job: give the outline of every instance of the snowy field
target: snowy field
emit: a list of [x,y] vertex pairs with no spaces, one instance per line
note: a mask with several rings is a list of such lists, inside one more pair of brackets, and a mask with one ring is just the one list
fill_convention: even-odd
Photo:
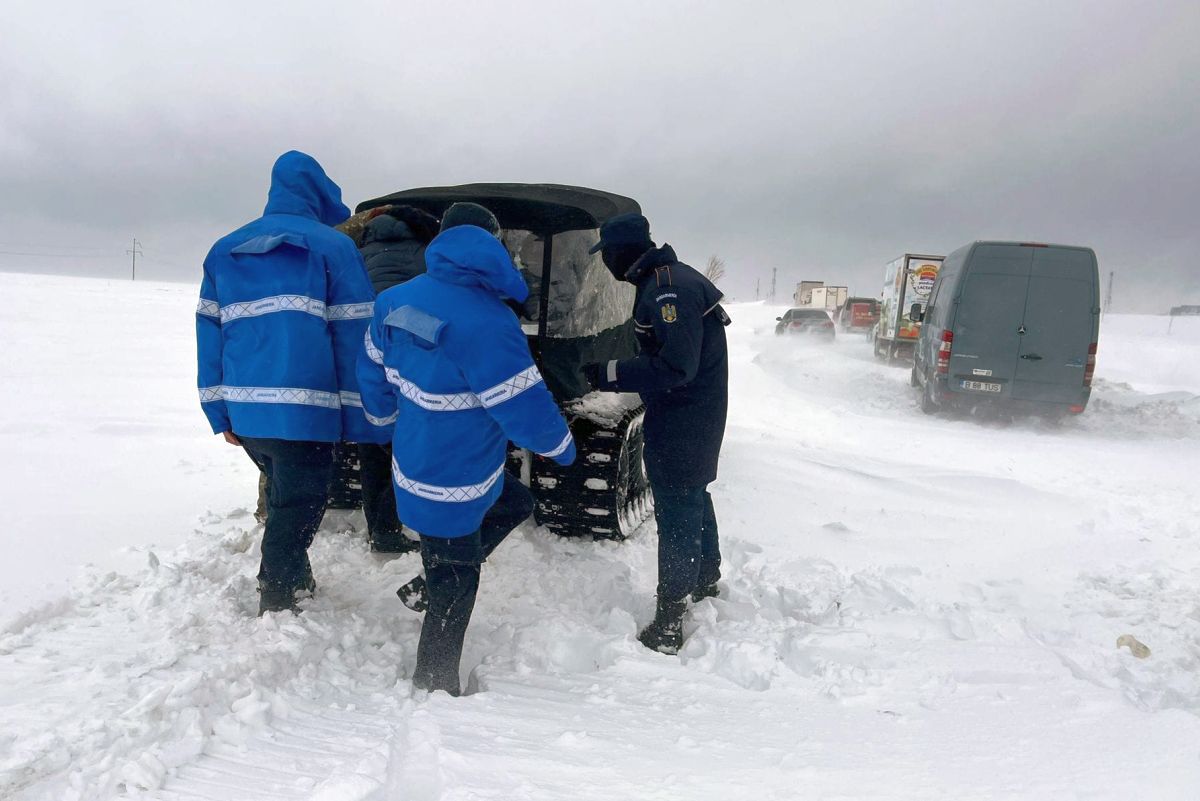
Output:
[[[638,799],[1200,799],[1200,370],[1200,321],[1117,315],[1103,320],[1095,393],[1087,414],[1058,426],[1020,420],[1007,425],[921,416],[905,369],[875,363],[861,338],[847,336],[828,346],[773,337],[775,307],[731,305],[731,415],[716,498],[725,558],[723,598],[697,604],[678,659],[647,652],[633,637],[653,614],[654,524],[624,544],[566,541],[526,524],[488,561],[462,667],[475,695],[415,697],[409,682],[421,619],[401,606],[393,591],[419,568],[416,555],[387,560],[368,553],[358,516],[330,515],[313,549],[320,592],[302,614],[256,618],[255,470],[245,455],[208,434],[194,390],[193,287],[1,274],[0,488],[5,527],[0,546],[0,799],[70,801],[108,798],[320,801]],[[1116,642],[1132,634],[1152,651],[1142,660]]]

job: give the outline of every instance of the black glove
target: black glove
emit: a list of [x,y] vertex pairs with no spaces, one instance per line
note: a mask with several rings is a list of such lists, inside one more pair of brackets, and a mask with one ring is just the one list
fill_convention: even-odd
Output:
[[585,379],[592,389],[602,389],[605,383],[603,379],[606,367],[606,365],[598,363],[584,364],[582,370]]

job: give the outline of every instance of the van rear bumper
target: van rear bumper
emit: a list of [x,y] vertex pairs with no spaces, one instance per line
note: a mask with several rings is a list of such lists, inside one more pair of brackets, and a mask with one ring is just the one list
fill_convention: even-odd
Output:
[[983,393],[967,391],[952,385],[945,377],[936,377],[933,383],[933,394],[936,402],[943,407],[965,410],[977,408],[996,408],[1015,414],[1024,414],[1050,416],[1081,413],[1085,410],[1090,399],[1090,389],[1085,389],[1074,401],[1058,400],[1051,401],[1019,398],[1013,398],[1008,393],[1012,388],[1006,384],[999,395],[991,396]]

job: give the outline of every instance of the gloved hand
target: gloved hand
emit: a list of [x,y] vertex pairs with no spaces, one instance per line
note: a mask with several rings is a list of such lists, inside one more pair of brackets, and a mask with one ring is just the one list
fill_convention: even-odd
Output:
[[607,365],[603,363],[593,363],[583,365],[582,370],[584,377],[592,388],[596,390],[604,390],[612,388],[606,378]]

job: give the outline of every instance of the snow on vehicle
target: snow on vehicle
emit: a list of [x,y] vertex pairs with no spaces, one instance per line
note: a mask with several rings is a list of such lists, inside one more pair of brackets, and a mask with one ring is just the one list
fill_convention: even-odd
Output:
[[871,332],[875,357],[891,362],[900,355],[911,356],[921,325],[919,320],[915,320],[909,315],[913,308],[923,309],[931,293],[944,257],[927,255],[903,254],[886,266],[879,320]]
[[952,253],[945,261],[927,308],[910,310],[916,318],[925,320],[915,353],[912,384],[922,388],[921,409],[929,414],[944,407],[989,405],[1050,415],[1083,413],[1089,400],[1097,350],[1100,310],[1098,268],[1095,253],[1089,248],[1006,242],[975,242]]
[[[568,419],[580,455],[572,466],[564,467],[522,451],[510,453],[510,464],[535,493],[535,520],[558,534],[622,539],[648,516],[653,506],[642,458],[642,424],[644,408],[637,394],[592,394],[580,368],[585,364],[630,357],[638,351],[632,321],[635,287],[614,280],[598,255],[587,252],[599,238],[599,225],[614,215],[641,211],[636,200],[589,188],[547,184],[480,184],[405,190],[358,204],[357,214],[384,205],[411,205],[440,217],[453,202],[475,202],[492,210],[502,227],[502,240],[530,286],[531,294],[519,315],[534,357],[548,387]],[[351,448],[343,450],[332,499],[342,507],[358,506],[357,459]]]

